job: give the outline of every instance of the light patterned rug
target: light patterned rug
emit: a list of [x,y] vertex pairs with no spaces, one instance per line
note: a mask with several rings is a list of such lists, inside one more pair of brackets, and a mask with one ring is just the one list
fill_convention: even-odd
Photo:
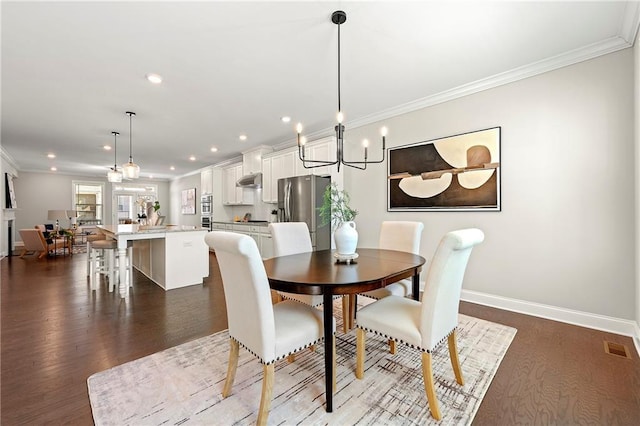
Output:
[[[430,416],[422,379],[420,353],[400,344],[396,355],[389,354],[386,342],[368,333],[364,380],[355,379],[355,329],[346,335],[339,331],[337,335],[337,390],[334,396],[334,413],[325,413],[323,345],[319,345],[316,352],[301,351],[293,364],[283,360],[276,365],[275,378],[269,424],[340,425],[403,425],[422,424],[466,425],[470,424],[516,332],[513,328],[460,314],[458,345],[465,386],[457,386],[445,342],[434,355],[433,364],[437,395],[443,417],[439,423]],[[242,348],[232,395],[223,400],[221,394],[226,374],[229,347],[227,330],[91,375],[87,381],[95,425],[232,425],[256,424],[261,390],[262,368],[254,356]],[[336,304],[336,320],[341,323],[340,310]]]

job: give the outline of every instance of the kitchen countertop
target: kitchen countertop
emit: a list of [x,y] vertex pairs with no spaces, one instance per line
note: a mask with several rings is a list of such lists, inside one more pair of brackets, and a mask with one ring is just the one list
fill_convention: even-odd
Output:
[[147,226],[134,224],[121,224],[117,225],[96,225],[96,227],[103,230],[108,233],[119,235],[129,234],[164,233],[191,232],[200,231],[207,231],[203,228],[194,226],[180,225]]
[[238,221],[215,221],[215,220],[211,222],[214,224],[225,224],[240,225],[244,225],[248,226],[252,225],[257,226],[262,226],[267,227],[270,222],[266,221],[250,221],[246,222]]

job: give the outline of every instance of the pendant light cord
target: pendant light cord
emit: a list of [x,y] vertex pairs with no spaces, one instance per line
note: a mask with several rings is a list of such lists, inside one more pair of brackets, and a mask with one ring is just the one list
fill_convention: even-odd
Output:
[[130,122],[130,153],[129,162],[132,163],[132,117],[133,113],[131,112],[129,112]]
[[113,132],[114,136],[114,166],[113,170],[117,172],[117,132]]
[[340,69],[341,69],[340,64],[341,53],[340,52],[340,30],[341,24],[338,24],[338,62],[338,111],[341,112],[341,86],[340,82],[341,78]]

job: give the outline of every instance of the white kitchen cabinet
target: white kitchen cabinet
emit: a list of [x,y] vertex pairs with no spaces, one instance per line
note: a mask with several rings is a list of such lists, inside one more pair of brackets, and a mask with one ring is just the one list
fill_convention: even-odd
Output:
[[246,223],[235,223],[225,225],[231,229],[227,228],[227,230],[249,236],[254,239],[263,259],[273,257],[273,242],[268,227],[259,225],[253,225]]
[[270,258],[274,256],[274,252],[272,236],[271,235],[266,227],[262,227],[266,230],[266,233],[260,233],[260,250],[262,258],[266,259]]
[[243,167],[242,163],[236,163],[236,164],[225,167],[223,175],[224,181],[223,203],[226,205],[249,205],[253,204],[253,190],[236,186],[236,182],[243,176]]
[[213,193],[213,168],[207,168],[201,172],[201,195],[208,195]]
[[272,147],[265,146],[261,146],[251,150],[243,152],[243,175],[246,175],[260,173],[262,172],[262,161],[264,156],[272,151]]
[[297,152],[292,150],[287,150],[287,151],[272,155],[269,156],[263,159],[263,189],[262,193],[263,201],[269,203],[277,203],[277,181],[281,178],[295,176],[295,164]]
[[[262,184],[262,201],[266,203],[272,203],[277,202],[277,198],[275,201],[273,198],[273,182],[271,177],[272,175],[272,161],[271,157],[267,157],[262,159],[262,171],[263,175]],[[276,190],[277,193],[277,187]]]
[[[309,146],[308,150],[310,158],[316,161],[336,161],[336,145],[331,138],[328,140],[323,140],[323,141]],[[337,173],[337,168],[334,164],[333,166],[326,166],[309,169],[313,175],[324,175],[322,176],[331,175]]]

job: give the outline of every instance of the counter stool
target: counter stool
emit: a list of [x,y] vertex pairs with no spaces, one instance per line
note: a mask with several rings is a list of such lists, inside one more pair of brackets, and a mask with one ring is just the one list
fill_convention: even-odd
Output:
[[87,236],[86,241],[87,263],[87,276],[90,277],[91,275],[91,242],[101,240],[106,240],[106,235],[102,234],[103,233],[100,233],[96,234],[92,234]]
[[124,259],[120,259],[117,247],[117,242],[114,240],[101,239],[88,242],[88,254],[90,285],[91,290],[96,290],[100,279],[100,274],[106,275],[109,283],[109,292],[113,292],[119,282],[119,266],[121,261],[126,263],[126,272],[125,281],[126,285],[131,286],[133,277],[132,264],[132,244],[128,245],[127,252]]
[[89,250],[88,249],[90,288],[93,290],[97,290],[97,285],[100,279],[100,274],[107,274],[109,285],[109,292],[112,292],[115,286],[116,274],[116,261],[117,245],[116,241],[103,239],[88,242]]

